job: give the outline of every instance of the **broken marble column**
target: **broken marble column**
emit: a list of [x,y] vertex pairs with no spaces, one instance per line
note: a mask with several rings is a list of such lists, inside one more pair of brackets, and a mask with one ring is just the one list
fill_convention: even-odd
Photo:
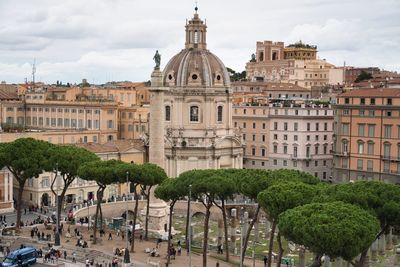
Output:
[[393,240],[392,231],[392,227],[389,227],[389,230],[387,235],[386,236],[386,250],[392,250],[393,248]]
[[324,266],[325,267],[331,267],[331,263],[330,258],[328,255],[325,255]]
[[340,258],[336,258],[335,263],[335,267],[342,267],[342,262],[343,262],[342,258],[338,257]]
[[386,242],[385,238],[386,239],[384,234],[382,234],[378,239],[378,247],[379,255],[385,255]]

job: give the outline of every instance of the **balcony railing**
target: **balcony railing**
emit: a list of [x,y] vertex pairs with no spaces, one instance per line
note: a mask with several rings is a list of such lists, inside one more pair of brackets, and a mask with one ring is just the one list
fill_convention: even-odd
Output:
[[381,155],[381,159],[384,161],[391,161],[400,162],[400,157],[392,157],[383,155],[382,157]]

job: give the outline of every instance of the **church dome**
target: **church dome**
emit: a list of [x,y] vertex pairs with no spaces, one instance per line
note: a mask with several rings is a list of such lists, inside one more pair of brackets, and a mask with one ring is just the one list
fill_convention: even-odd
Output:
[[208,50],[206,39],[207,25],[200,19],[196,7],[196,12],[191,20],[186,23],[186,37],[185,48],[171,59],[166,66],[163,72],[163,78],[164,86],[175,87],[229,87],[230,85],[230,78],[225,66],[220,59]]
[[168,63],[164,70],[164,86],[180,87],[191,86],[214,87],[228,87],[230,83],[229,75],[224,65],[221,60],[207,49],[191,48],[186,48],[172,58]]

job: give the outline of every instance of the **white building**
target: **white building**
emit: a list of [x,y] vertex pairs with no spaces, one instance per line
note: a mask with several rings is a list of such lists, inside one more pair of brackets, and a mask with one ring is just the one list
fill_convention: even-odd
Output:
[[186,37],[185,48],[170,60],[162,73],[156,67],[152,75],[150,123],[150,152],[149,156],[150,162],[156,163],[165,168],[168,175],[174,177],[187,170],[196,169],[242,168],[243,152],[242,142],[240,133],[234,129],[232,119],[232,90],[230,86],[230,79],[227,71],[221,60],[207,49],[207,26],[199,17],[196,10],[194,16],[186,25]]

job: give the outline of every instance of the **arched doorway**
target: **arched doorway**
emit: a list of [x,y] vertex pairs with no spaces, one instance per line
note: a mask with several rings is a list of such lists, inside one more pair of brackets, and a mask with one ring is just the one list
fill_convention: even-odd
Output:
[[50,198],[48,194],[49,193],[43,193],[41,199],[41,205],[44,206],[49,206],[50,204]]

